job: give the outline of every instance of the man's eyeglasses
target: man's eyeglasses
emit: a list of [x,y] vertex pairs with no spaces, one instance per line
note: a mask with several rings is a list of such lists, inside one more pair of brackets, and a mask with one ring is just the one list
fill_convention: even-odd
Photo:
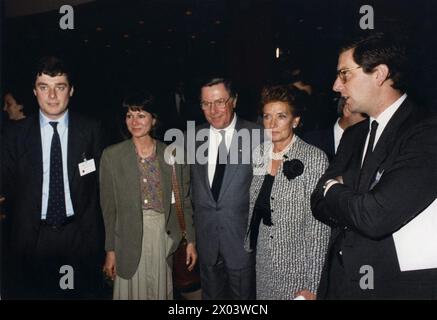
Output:
[[361,66],[357,66],[357,67],[346,68],[338,70],[337,73],[337,77],[341,80],[343,84],[347,82],[349,73],[350,71],[355,70],[361,68]]
[[227,99],[223,98],[215,100],[216,101],[211,102],[205,101],[201,101],[200,104],[202,109],[205,110],[209,109],[212,105],[213,106],[219,109],[225,109],[226,106],[229,101],[232,97],[230,97]]

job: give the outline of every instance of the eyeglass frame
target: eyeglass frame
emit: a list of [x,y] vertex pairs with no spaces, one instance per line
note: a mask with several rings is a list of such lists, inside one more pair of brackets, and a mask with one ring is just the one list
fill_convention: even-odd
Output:
[[346,83],[348,79],[346,79],[347,72],[361,68],[363,67],[361,66],[358,66],[354,67],[341,69],[337,71],[337,78],[339,78],[344,85]]
[[[230,99],[234,97],[230,96],[229,97],[229,98],[224,101],[219,101],[225,98],[221,98],[216,100],[212,102],[202,101],[200,103],[202,110],[207,110],[211,108],[213,106],[222,110],[225,109],[226,106]],[[205,106],[203,105],[206,104]]]

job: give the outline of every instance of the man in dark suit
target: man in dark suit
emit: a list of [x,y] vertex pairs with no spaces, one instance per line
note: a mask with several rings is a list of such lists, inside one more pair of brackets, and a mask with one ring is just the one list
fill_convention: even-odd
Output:
[[421,111],[406,94],[405,72],[407,60],[404,47],[386,35],[376,34],[352,43],[341,50],[338,63],[338,75],[333,88],[345,98],[352,112],[366,113],[370,118],[353,126],[346,130],[341,141],[336,157],[320,180],[312,196],[312,207],[315,217],[334,227],[330,247],[318,294],[319,299],[356,299],[437,298],[437,269],[401,271],[393,234],[411,221],[433,202],[437,196],[437,120]]
[[244,241],[247,224],[249,208],[249,189],[252,178],[251,151],[258,144],[251,138],[253,132],[257,131],[258,137],[262,135],[261,127],[253,123],[238,118],[234,111],[237,101],[237,95],[230,80],[222,78],[212,78],[203,82],[201,88],[201,106],[208,123],[196,128],[196,135],[201,141],[196,141],[196,161],[191,170],[192,199],[194,207],[194,215],[196,230],[197,246],[200,262],[202,293],[204,299],[255,299],[255,269],[253,253],[247,253],[244,249]]
[[339,117],[333,126],[327,129],[321,130],[317,130],[306,132],[302,135],[302,139],[306,142],[315,146],[325,152],[330,162],[334,157],[337,151],[340,141],[345,130],[349,127],[359,122],[364,120],[366,118],[360,113],[354,113],[350,111],[350,106],[344,102],[344,98],[341,98],[338,104],[337,110]]
[[102,134],[100,126],[95,122],[68,110],[70,99],[74,91],[71,75],[67,66],[61,59],[51,56],[42,58],[37,65],[33,90],[39,105],[39,114],[19,121],[5,132],[3,156],[3,188],[10,215],[10,256],[12,269],[8,270],[8,298],[54,299],[73,298],[96,298],[103,260],[103,225],[98,196],[98,166],[102,148]]
[[184,81],[180,80],[175,83],[175,84],[173,89],[165,93],[162,100],[162,105],[161,112],[162,116],[160,119],[162,128],[164,132],[168,129],[176,128],[183,131],[187,130],[187,121],[201,121],[200,124],[204,121],[202,112],[198,107],[198,88],[193,89],[187,86]]

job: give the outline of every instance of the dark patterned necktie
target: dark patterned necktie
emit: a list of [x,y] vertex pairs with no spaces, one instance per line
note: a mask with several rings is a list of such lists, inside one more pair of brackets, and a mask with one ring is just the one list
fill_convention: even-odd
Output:
[[220,130],[221,137],[221,141],[219,145],[217,155],[216,166],[212,184],[211,189],[215,201],[217,201],[219,196],[223,178],[226,167],[227,157],[227,150],[225,140],[225,130]]
[[369,139],[367,147],[365,156],[363,161],[362,168],[364,168],[365,164],[368,160],[368,159],[373,152],[374,143],[377,129],[378,127],[378,122],[374,120],[373,120],[371,124],[371,128],[370,132]]
[[54,131],[51,143],[50,156],[50,167],[49,190],[48,205],[47,209],[46,222],[50,225],[58,226],[62,225],[66,218],[66,210],[65,197],[63,173],[62,154],[60,138],[57,129],[58,122],[49,122]]

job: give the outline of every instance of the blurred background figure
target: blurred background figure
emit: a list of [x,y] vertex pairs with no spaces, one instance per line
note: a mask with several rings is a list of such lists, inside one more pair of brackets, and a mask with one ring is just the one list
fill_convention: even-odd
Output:
[[18,91],[14,90],[6,90],[4,96],[4,104],[3,109],[7,114],[7,118],[5,119],[14,120],[20,120],[25,118],[26,116],[24,110],[24,99]]
[[331,161],[335,155],[344,131],[349,127],[366,119],[366,115],[355,112],[356,113],[351,112],[350,107],[343,98],[339,98],[337,111],[339,117],[333,126],[328,128],[306,132],[302,135],[302,139],[308,143],[313,145],[324,151],[328,157],[329,160]]
[[329,228],[316,220],[312,215],[310,204],[310,195],[328,164],[325,154],[317,148],[306,143],[294,133],[301,120],[303,106],[296,88],[286,85],[265,87],[261,99],[262,104],[263,122],[265,129],[271,130],[271,141],[266,142],[254,151],[254,175],[250,189],[250,205],[248,230],[245,247],[249,252],[256,251],[256,281],[257,299],[266,300],[289,300],[301,295],[306,299],[315,299],[329,238]]
[[[5,217],[4,212],[3,214],[3,209],[2,205],[5,199],[1,194],[0,196],[0,240],[0,254],[2,258],[3,256],[3,241],[2,237],[3,233],[3,221]],[[3,270],[3,263],[0,263],[0,299],[1,301],[2,289],[1,291],[2,286]]]
[[336,105],[332,103],[332,95],[327,93],[318,81],[317,73],[312,66],[305,63],[299,59],[292,59],[288,57],[281,60],[276,67],[275,74],[269,84],[272,85],[287,85],[298,89],[297,94],[301,96],[299,99],[302,105],[302,119],[300,122],[299,133],[302,134],[316,130],[323,130],[329,128],[336,118]]
[[198,92],[197,84],[198,80],[194,79],[189,79],[185,80],[179,79],[174,81],[172,85],[167,89],[163,90],[158,96],[157,103],[159,106],[157,113],[160,119],[160,127],[158,132],[158,137],[164,137],[166,130],[175,128],[183,131],[187,131],[187,121],[196,121],[195,126],[205,122],[205,119],[198,105]]
[[164,112],[161,113],[163,121],[163,129],[167,130],[168,129],[175,128],[183,130],[186,130],[186,121],[189,120],[189,104],[187,100],[188,99],[186,91],[185,82],[182,80],[177,80],[174,85],[175,86],[164,95],[162,103],[162,107]]

